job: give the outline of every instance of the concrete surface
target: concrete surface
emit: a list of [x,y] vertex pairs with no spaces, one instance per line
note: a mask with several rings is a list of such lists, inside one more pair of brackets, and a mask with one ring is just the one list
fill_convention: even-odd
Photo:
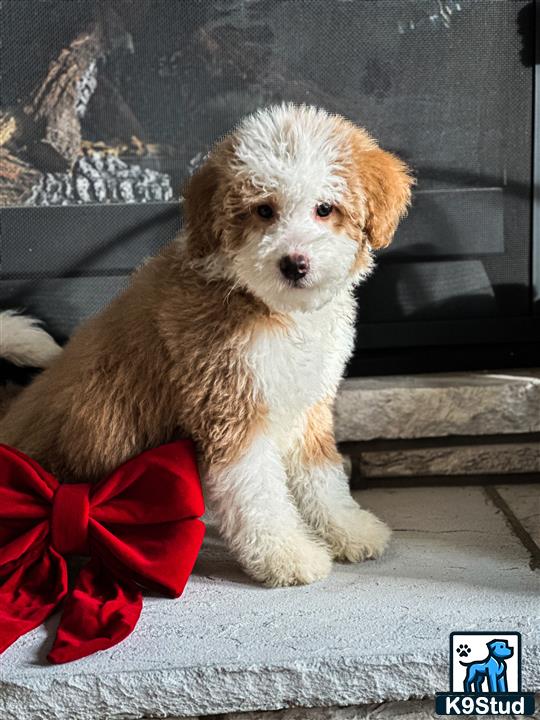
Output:
[[176,601],[147,597],[139,627],[125,642],[108,651],[62,667],[43,664],[54,627],[54,620],[23,638],[0,657],[0,719],[5,720],[94,720],[187,716],[302,706],[313,707],[357,705],[425,698],[448,688],[448,638],[450,631],[462,629],[513,629],[523,634],[523,689],[540,689],[540,575],[530,570],[530,553],[517,538],[503,514],[479,487],[370,490],[357,493],[359,501],[385,518],[396,531],[390,549],[382,560],[357,566],[337,564],[328,580],[309,587],[268,590],[249,581],[210,529],[195,572],[183,597]]
[[505,486],[498,486],[497,490],[533,541],[540,549],[540,483],[536,485],[532,484],[528,484]]
[[380,438],[419,438],[454,435],[474,435],[540,432],[540,370],[510,371],[496,373],[478,372],[356,378],[344,380],[337,399],[335,412],[337,437],[339,441],[356,441]]

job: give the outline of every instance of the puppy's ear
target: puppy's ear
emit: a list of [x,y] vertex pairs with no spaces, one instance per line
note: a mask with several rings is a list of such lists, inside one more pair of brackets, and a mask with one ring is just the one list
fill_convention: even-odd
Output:
[[365,198],[366,210],[363,231],[373,249],[383,248],[390,244],[401,218],[405,215],[411,199],[411,189],[414,182],[406,165],[394,155],[379,148],[376,144],[364,131],[356,129],[352,138],[352,153],[353,161]]
[[187,241],[189,253],[193,257],[204,257],[210,254],[216,249],[219,242],[219,230],[215,227],[216,211],[216,197],[218,186],[218,172],[216,166],[211,160],[207,160],[204,165],[195,172],[185,185],[183,193],[184,197],[183,210],[185,226],[187,231]]

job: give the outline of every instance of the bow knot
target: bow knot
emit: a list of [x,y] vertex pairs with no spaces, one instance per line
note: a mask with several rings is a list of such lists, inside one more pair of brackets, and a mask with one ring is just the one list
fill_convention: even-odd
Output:
[[[193,444],[184,440],[150,450],[130,460],[96,484],[62,484],[33,460],[16,449],[0,444],[0,653],[22,635],[39,625],[63,603],[63,612],[49,660],[56,663],[77,659],[114,645],[126,637],[134,628],[142,608],[142,587],[175,597],[181,594],[193,567],[204,536],[204,526],[200,520],[204,507]],[[73,590],[68,590],[66,555],[88,555],[90,559],[78,574]]]
[[64,556],[69,555],[89,555],[88,538],[88,525],[90,505],[89,498],[90,484],[76,483],[78,484],[59,484],[54,496],[51,515],[51,544],[58,553]]

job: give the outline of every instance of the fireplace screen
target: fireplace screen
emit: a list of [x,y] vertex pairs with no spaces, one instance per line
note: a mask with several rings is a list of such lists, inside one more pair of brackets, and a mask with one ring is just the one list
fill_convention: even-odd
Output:
[[359,291],[358,354],[352,369],[362,370],[362,358],[381,353],[390,358],[396,349],[532,340],[532,288],[531,201],[534,33],[531,3],[512,0],[192,0],[3,0],[1,7],[0,203],[2,207],[0,273],[0,304],[25,307],[41,316],[58,336],[67,336],[81,319],[95,312],[123,287],[131,269],[174,237],[182,221],[178,206],[183,182],[202,161],[211,144],[251,110],[284,100],[320,105],[368,128],[385,148],[398,152],[412,167],[417,178],[413,207],[391,247],[379,255],[377,271]]

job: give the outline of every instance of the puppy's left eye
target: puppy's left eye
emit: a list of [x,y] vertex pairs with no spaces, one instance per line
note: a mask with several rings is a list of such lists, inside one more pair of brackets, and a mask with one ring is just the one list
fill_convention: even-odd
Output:
[[326,218],[332,213],[333,209],[333,205],[326,203],[321,203],[316,206],[316,215],[322,218]]
[[257,206],[256,210],[259,216],[266,220],[273,218],[274,214],[274,210],[272,206],[268,204],[262,204]]

